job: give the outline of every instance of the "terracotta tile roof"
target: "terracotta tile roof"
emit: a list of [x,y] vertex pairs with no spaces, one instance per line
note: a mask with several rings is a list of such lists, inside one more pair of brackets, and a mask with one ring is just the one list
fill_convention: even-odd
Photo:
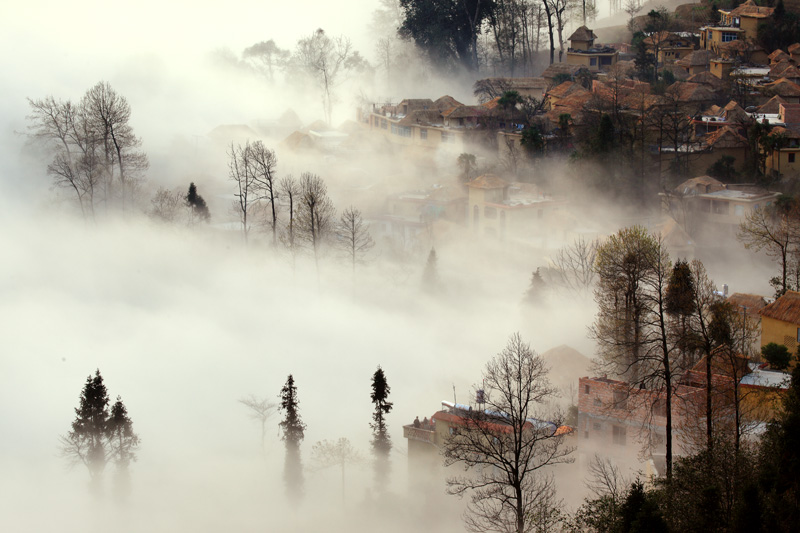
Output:
[[770,70],[770,77],[774,79],[775,78],[784,78],[792,80],[800,79],[800,69],[793,65],[788,65],[780,71],[777,75],[773,76],[773,72]]
[[708,86],[714,90],[725,89],[725,83],[710,72],[708,71],[704,71],[691,76],[685,81],[692,83],[699,83]]
[[797,54],[795,53],[800,53],[800,43],[794,43],[787,48],[787,52],[792,55]]
[[747,139],[738,133],[732,128],[727,125],[714,132],[709,134],[704,138],[704,142],[707,146],[718,149],[725,148],[737,148],[747,146]]
[[784,295],[765,307],[760,312],[761,316],[771,318],[788,323],[800,325],[800,292],[792,291],[787,291]]
[[736,40],[723,43],[719,45],[719,53],[724,57],[729,57],[734,58],[745,54],[749,52],[754,52],[762,50],[764,48],[752,41],[746,40]]
[[771,16],[774,11],[774,7],[759,6],[752,0],[748,0],[728,13],[733,16],[756,18],[766,18]]
[[457,118],[466,118],[477,117],[485,112],[485,108],[479,105],[472,106],[470,105],[462,105],[447,110],[447,111],[442,112],[442,116],[452,119]]
[[575,94],[589,93],[590,92],[577,82],[567,81],[546,92],[546,96],[550,96],[556,98],[563,98]]
[[676,96],[682,102],[696,102],[713,101],[715,97],[711,90],[702,84],[686,82],[675,82],[674,84],[667,88],[667,92]]
[[674,190],[677,194],[684,195],[707,194],[705,193],[714,192],[725,189],[725,185],[721,181],[709,176],[701,176],[686,180],[675,188]]
[[732,100],[723,108],[722,113],[726,121],[736,123],[746,124],[752,121],[751,117],[736,101]]
[[780,49],[777,49],[770,53],[768,57],[771,63],[777,63],[784,60],[788,60],[791,58],[787,53]]
[[797,84],[785,78],[780,78],[774,82],[766,84],[763,86],[767,91],[768,94],[779,95],[785,97],[800,97],[800,85]]
[[484,174],[467,183],[467,186],[471,188],[486,189],[494,189],[507,187],[509,183],[493,174]]
[[794,139],[800,139],[800,132],[780,126],[776,126],[770,131],[770,135],[782,135],[787,138]]
[[442,115],[437,109],[417,109],[411,111],[404,117],[398,121],[398,124],[404,126],[418,125],[435,126],[443,124]]
[[690,67],[705,66],[707,67],[712,54],[710,50],[695,50],[675,63],[686,68]]
[[672,73],[676,81],[686,81],[690,75],[688,70],[684,67],[675,63],[668,65],[664,66],[663,70],[666,70]]
[[738,308],[744,307],[749,315],[753,315],[758,316],[760,310],[764,308],[767,304],[766,299],[759,295],[743,293],[734,293],[727,298],[727,302]]
[[445,95],[433,102],[433,106],[440,111],[443,111],[447,109],[463,105],[462,103],[456,100],[452,97],[448,95]]
[[764,104],[758,108],[759,113],[770,114],[775,114],[779,113],[780,109],[780,104],[785,104],[788,102],[776,94],[769,100]]
[[592,41],[597,38],[593,31],[584,25],[578,28],[567,40],[584,41]]
[[781,78],[780,74],[793,64],[787,59],[783,59],[770,65],[770,69],[769,76],[774,79]]
[[574,77],[581,70],[587,70],[585,66],[565,63],[553,63],[544,70],[541,77],[548,79],[552,79],[561,74],[567,74]]

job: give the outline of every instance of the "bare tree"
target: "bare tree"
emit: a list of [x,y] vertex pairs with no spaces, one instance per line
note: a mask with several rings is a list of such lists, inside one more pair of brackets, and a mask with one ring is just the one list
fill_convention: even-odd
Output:
[[161,222],[171,223],[175,222],[179,215],[181,207],[185,205],[184,195],[181,190],[175,189],[170,190],[160,186],[151,199],[151,208],[148,214],[152,218]]
[[261,425],[261,443],[262,451],[265,451],[266,435],[266,423],[275,413],[277,408],[277,404],[269,401],[265,398],[259,398],[251,394],[238,400],[242,404],[248,408],[250,418],[258,421]]
[[83,216],[94,218],[96,200],[102,190],[107,209],[115,196],[116,181],[120,184],[120,200],[124,212],[127,196],[136,191],[143,172],[148,166],[147,156],[138,150],[142,142],[134,135],[129,122],[131,111],[127,101],[113,90],[108,83],[101,82],[89,90],[77,106],[69,101],[60,101],[51,96],[38,100],[28,100],[31,110],[29,117],[31,136],[45,142],[53,153],[53,160],[48,166],[48,173],[54,178],[56,186],[71,189],[75,194]]
[[483,374],[483,384],[477,396],[486,402],[480,403],[477,409],[458,410],[461,420],[452,424],[452,435],[443,443],[442,452],[446,465],[461,464],[468,473],[447,479],[448,493],[456,495],[471,494],[465,525],[472,531],[524,532],[549,529],[556,518],[558,504],[555,500],[552,479],[543,472],[544,467],[573,461],[569,456],[573,450],[562,443],[565,435],[558,416],[555,421],[545,421],[541,409],[556,393],[547,376],[548,371],[543,359],[526,344],[517,333],[510,337],[505,348],[487,364]]
[[345,474],[347,465],[357,465],[365,462],[365,458],[363,454],[353,447],[348,438],[340,438],[334,442],[325,440],[317,442],[312,448],[312,461],[314,464],[313,468],[319,470],[335,466],[339,466],[341,473],[341,482],[342,500],[343,506],[346,502],[346,487]]
[[739,241],[743,243],[746,249],[758,251],[764,250],[768,257],[778,261],[781,269],[781,277],[775,280],[774,284],[777,297],[787,291],[787,275],[792,252],[797,250],[800,245],[800,211],[796,206],[792,209],[782,209],[778,206],[772,205],[757,208],[747,213],[745,219],[740,225],[737,237]]
[[274,40],[270,39],[271,40],[258,42],[247,48],[243,51],[242,56],[245,60],[251,62],[257,69],[265,74],[270,82],[274,81],[274,71],[284,67],[289,57],[289,52],[278,47]]
[[278,189],[277,166],[277,157],[274,151],[265,147],[261,141],[257,141],[249,145],[250,153],[249,160],[253,168],[253,178],[256,197],[259,200],[264,200],[268,203],[271,214],[271,221],[272,239],[273,247],[277,242],[277,209]]
[[244,146],[232,144],[228,153],[229,161],[229,178],[236,183],[237,189],[235,193],[234,208],[239,215],[242,227],[244,242],[247,243],[250,226],[248,221],[248,217],[257,202],[258,196],[254,166],[251,158],[252,154],[249,141]]
[[351,206],[344,210],[334,229],[338,243],[346,255],[352,267],[353,275],[355,275],[356,264],[364,262],[367,255],[374,246],[374,242],[369,232],[369,226],[364,223],[360,210]]
[[350,40],[342,36],[330,38],[322,29],[317,29],[312,36],[298,41],[293,60],[301,70],[318,83],[322,91],[323,106],[327,123],[332,124],[332,112],[335,95],[334,91],[342,70],[348,66],[347,61],[354,55]]
[[286,233],[281,237],[284,244],[291,251],[294,259],[295,247],[296,229],[295,227],[297,216],[298,203],[301,191],[299,182],[289,175],[280,179],[278,186],[279,187],[280,195],[283,199],[288,212],[289,219],[286,228]]
[[599,242],[595,240],[589,240],[579,237],[571,244],[560,249],[554,258],[553,262],[558,274],[559,283],[569,290],[582,295],[586,294],[592,289],[596,277],[595,264]]
[[298,214],[297,218],[298,228],[298,234],[310,247],[314,257],[317,272],[319,275],[319,256],[321,247],[330,232],[332,220],[335,210],[327,194],[327,187],[324,181],[317,175],[310,173],[302,173],[299,186],[300,192],[298,199]]
[[129,123],[131,110],[127,100],[116,92],[107,82],[99,82],[84,95],[81,105],[102,142],[105,167],[109,184],[113,183],[116,173],[120,182],[122,211],[125,211],[127,193],[135,186],[134,182],[149,165],[145,154],[136,150],[141,146],[141,140],[135,136]]
[[671,328],[667,311],[667,290],[672,268],[662,237],[650,234],[640,226],[621,229],[598,248],[596,266],[599,280],[594,296],[598,306],[597,317],[591,329],[592,335],[597,342],[600,358],[597,362],[598,370],[621,377],[625,382],[625,387],[619,391],[624,396],[613,400],[618,409],[624,401],[631,413],[639,410],[645,413],[640,435],[646,448],[651,448],[662,438],[656,432],[653,417],[662,411],[666,419],[665,431],[666,465],[667,478],[671,478],[673,447],[673,408],[674,392],[681,369],[673,357],[677,342]]

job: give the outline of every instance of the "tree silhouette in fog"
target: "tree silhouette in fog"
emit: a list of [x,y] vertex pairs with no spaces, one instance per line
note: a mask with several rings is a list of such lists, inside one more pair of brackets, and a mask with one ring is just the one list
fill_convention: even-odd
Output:
[[373,421],[370,425],[373,431],[372,447],[375,458],[375,477],[377,488],[381,489],[387,484],[390,465],[389,460],[392,444],[388,431],[385,417],[393,409],[393,403],[387,400],[390,393],[390,388],[387,382],[385,374],[380,365],[373,375],[371,399],[374,406]]
[[439,288],[438,263],[437,255],[435,249],[431,247],[422,278],[422,285],[425,290],[431,293],[438,292]]
[[280,395],[280,409],[284,414],[284,418],[279,424],[282,431],[282,438],[285,443],[286,453],[284,471],[284,479],[289,499],[296,501],[302,497],[304,480],[300,450],[300,445],[303,439],[306,426],[302,421],[299,412],[299,403],[293,377],[290,373]]
[[123,499],[129,492],[129,464],[136,459],[135,451],[139,444],[139,438],[133,430],[133,424],[122,401],[119,396],[109,413],[109,396],[101,374],[98,368],[93,376],[89,375],[81,393],[79,406],[75,410],[76,416],[70,432],[60,437],[61,447],[61,455],[69,461],[70,465],[83,464],[90,474],[90,491],[98,496],[101,491],[103,474],[109,461],[114,462],[117,468],[115,479],[115,493]]
[[193,224],[196,217],[205,222],[208,222],[210,218],[210,213],[206,202],[202,196],[197,193],[197,189],[194,183],[191,182],[187,194],[184,199],[187,207],[190,209],[190,224]]

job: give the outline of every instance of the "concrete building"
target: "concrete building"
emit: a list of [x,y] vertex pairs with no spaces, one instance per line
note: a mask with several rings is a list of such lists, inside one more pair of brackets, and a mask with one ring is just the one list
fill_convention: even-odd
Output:
[[607,70],[617,63],[619,56],[619,51],[613,48],[604,46],[598,46],[594,44],[596,37],[592,30],[585,26],[581,26],[569,37],[570,45],[566,53],[567,57],[566,60],[567,64],[582,66],[593,72],[597,72],[601,70]]

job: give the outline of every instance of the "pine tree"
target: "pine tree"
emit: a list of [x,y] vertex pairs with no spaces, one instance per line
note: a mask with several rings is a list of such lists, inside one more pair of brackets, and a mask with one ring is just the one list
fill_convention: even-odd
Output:
[[298,410],[299,404],[297,396],[297,390],[291,373],[280,393],[280,410],[286,414],[279,425],[283,433],[282,439],[285,443],[286,453],[284,472],[284,480],[289,498],[295,501],[299,500],[303,493],[303,485],[304,481],[300,451],[300,445],[303,439],[306,426],[302,421]]
[[370,425],[373,431],[372,447],[375,458],[375,476],[377,485],[380,490],[386,485],[389,471],[389,456],[392,446],[385,419],[386,415],[392,410],[393,404],[387,400],[390,393],[390,388],[386,380],[385,374],[380,365],[373,375],[371,399],[374,406],[373,421]]
[[102,484],[102,477],[107,461],[106,433],[109,416],[108,408],[109,400],[108,394],[101,375],[98,368],[94,376],[88,376],[80,397],[80,406],[75,409],[76,417],[72,424],[72,430],[65,436],[61,437],[61,452],[72,464],[83,463],[87,468],[90,475],[90,490],[97,493],[100,489]]
[[133,430],[133,423],[129,416],[120,396],[117,396],[116,403],[112,406],[110,418],[107,423],[107,433],[109,444],[113,452],[113,457],[116,468],[114,480],[114,491],[118,499],[125,499],[130,491],[130,478],[129,467],[130,463],[136,460],[136,450],[139,444],[139,437]]
[[437,255],[435,249],[431,248],[423,274],[422,281],[423,288],[432,293],[437,291],[439,287],[439,282],[437,264]]
[[547,288],[547,284],[544,281],[540,273],[540,269],[538,268],[532,273],[531,282],[529,287],[525,294],[525,303],[535,305],[543,302]]
[[86,466],[90,475],[90,490],[97,495],[102,487],[102,476],[108,462],[112,461],[116,465],[115,484],[115,492],[121,499],[127,495],[129,487],[128,465],[136,459],[136,451],[140,441],[133,429],[132,420],[128,417],[127,410],[119,396],[109,412],[109,396],[102,377],[98,368],[94,376],[88,376],[81,394],[79,407],[75,409],[76,417],[72,424],[72,429],[68,434],[61,437],[61,455],[70,461],[71,465],[80,463]]
[[206,202],[202,196],[197,193],[197,189],[194,183],[192,182],[189,187],[188,193],[185,197],[185,201],[190,210],[192,224],[194,220],[195,215],[203,221],[208,222],[210,218],[210,213]]

